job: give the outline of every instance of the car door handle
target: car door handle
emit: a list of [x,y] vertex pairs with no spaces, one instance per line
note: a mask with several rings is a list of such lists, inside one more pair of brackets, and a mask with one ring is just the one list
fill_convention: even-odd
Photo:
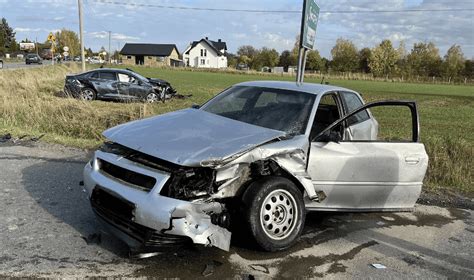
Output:
[[421,159],[419,158],[421,157],[413,156],[409,156],[405,157],[405,162],[409,164],[415,165],[419,163]]

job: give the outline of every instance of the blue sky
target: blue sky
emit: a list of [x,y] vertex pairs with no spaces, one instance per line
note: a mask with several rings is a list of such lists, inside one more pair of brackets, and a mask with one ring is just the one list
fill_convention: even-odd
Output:
[[[267,46],[281,51],[292,47],[299,31],[300,15],[292,13],[266,14],[256,13],[204,11],[171,9],[162,8],[115,5],[98,0],[84,0],[85,46],[97,50],[102,46],[108,48],[107,30],[112,31],[112,49],[117,49],[127,42],[164,43],[175,43],[181,52],[192,41],[206,36],[214,40],[221,39],[227,42],[229,51],[235,52],[240,45],[250,44],[258,47]],[[330,51],[337,38],[341,37],[351,39],[358,48],[374,46],[384,39],[389,38],[397,45],[401,40],[405,41],[406,49],[410,50],[414,42],[423,41],[434,41],[439,48],[442,56],[452,44],[460,44],[467,58],[474,58],[474,11],[462,11],[407,13],[363,13],[343,14],[325,13],[321,14],[316,39],[316,47],[323,56],[330,57]],[[5,17],[17,33],[17,41],[26,38],[44,41],[49,32],[64,28],[78,31],[77,0],[0,0],[0,17]],[[318,0],[322,11],[332,11],[349,10],[353,11],[370,10],[417,9],[474,9],[474,0],[386,0],[382,1],[354,0]],[[278,10],[292,11],[301,10],[302,0],[238,0],[228,1],[204,0],[116,0],[120,2],[174,6],[241,9]]]

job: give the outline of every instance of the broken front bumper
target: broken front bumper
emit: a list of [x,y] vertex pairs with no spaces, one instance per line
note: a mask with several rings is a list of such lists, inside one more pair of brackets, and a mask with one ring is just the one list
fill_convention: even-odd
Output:
[[213,246],[229,251],[231,233],[226,229],[212,223],[210,215],[219,214],[223,211],[222,205],[216,202],[202,203],[194,203],[163,196],[159,193],[170,177],[168,173],[148,167],[126,159],[120,156],[96,150],[94,157],[84,168],[84,184],[90,199],[93,210],[100,218],[106,222],[116,236],[128,243],[130,247],[135,248],[158,245],[156,246],[185,242],[185,239],[191,239],[194,243]]

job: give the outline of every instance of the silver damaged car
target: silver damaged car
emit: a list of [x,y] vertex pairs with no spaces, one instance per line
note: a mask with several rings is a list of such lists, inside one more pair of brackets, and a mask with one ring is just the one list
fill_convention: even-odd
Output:
[[[203,105],[127,123],[106,130],[103,134],[107,140],[84,168],[84,182],[93,210],[113,234],[123,240],[135,251],[150,247],[175,246],[188,243],[201,244],[229,251],[232,229],[245,227],[261,248],[268,251],[283,250],[293,245],[302,232],[307,211],[411,211],[420,194],[428,160],[424,145],[419,142],[419,120],[415,102],[390,100],[364,104],[359,94],[349,89],[319,84],[266,81],[240,83],[225,90]],[[371,107],[406,106],[411,114],[411,138],[407,141],[388,141],[378,138],[378,123],[371,113]]]

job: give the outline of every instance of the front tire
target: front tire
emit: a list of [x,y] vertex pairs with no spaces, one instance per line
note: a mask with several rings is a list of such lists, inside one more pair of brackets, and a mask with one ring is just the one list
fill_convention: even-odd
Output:
[[159,96],[153,91],[154,92],[150,92],[147,96],[146,95],[145,102],[150,103],[154,103],[158,101],[159,100]]
[[266,251],[279,251],[284,250],[292,246],[296,241],[303,231],[306,211],[304,205],[302,192],[297,188],[293,182],[283,177],[266,177],[251,184],[243,196],[244,204],[246,208],[246,217],[250,232],[259,246]]
[[96,93],[93,89],[89,88],[83,88],[81,92],[80,99],[84,100],[85,101],[91,101],[96,99],[97,97]]

